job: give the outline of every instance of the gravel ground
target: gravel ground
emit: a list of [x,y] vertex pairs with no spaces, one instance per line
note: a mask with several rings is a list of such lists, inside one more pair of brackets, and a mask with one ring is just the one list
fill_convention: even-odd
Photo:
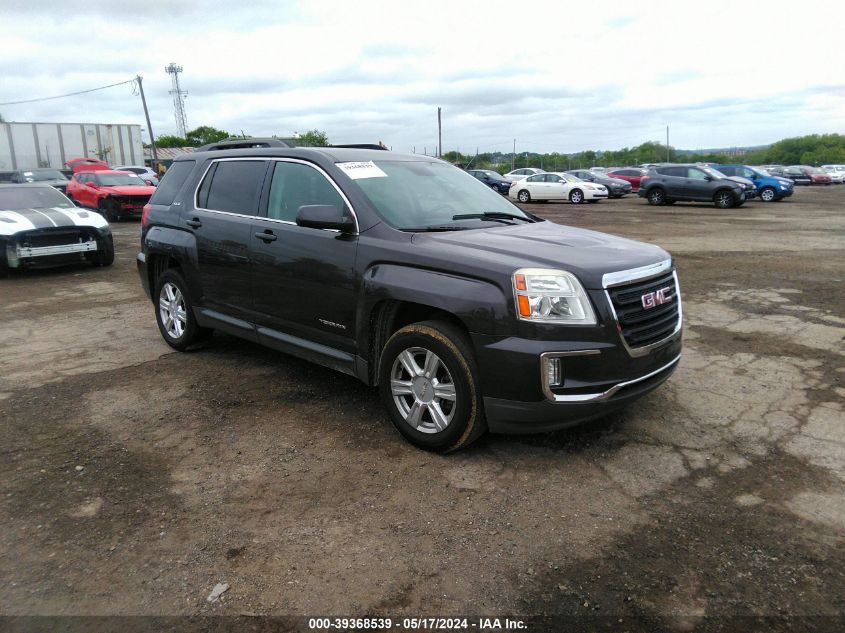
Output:
[[[161,340],[133,265],[139,241],[137,221],[116,224],[117,262],[111,269],[68,268],[22,274],[0,282],[0,447],[0,613],[5,615],[404,614],[524,614],[613,616],[690,629],[700,616],[779,616],[793,628],[818,626],[813,616],[845,617],[845,293],[845,187],[803,188],[787,201],[720,212],[708,204],[650,208],[636,197],[590,205],[536,204],[525,207],[548,219],[658,243],[676,256],[685,304],[685,354],[672,380],[628,409],[575,430],[535,436],[489,436],[464,452],[444,457],[415,450],[393,430],[373,390],[343,375],[222,335],[192,354],[173,353]],[[205,600],[218,582],[231,586],[216,603]]]

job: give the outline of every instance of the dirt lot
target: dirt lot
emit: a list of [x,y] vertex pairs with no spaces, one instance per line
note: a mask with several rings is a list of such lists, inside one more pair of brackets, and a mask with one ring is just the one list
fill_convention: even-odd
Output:
[[[113,269],[74,268],[19,275],[0,283],[0,447],[0,613],[9,614],[549,614],[645,617],[656,623],[703,615],[799,615],[792,625],[814,626],[799,616],[845,616],[845,187],[801,189],[788,201],[721,211],[701,204],[653,208],[636,198],[590,205],[544,204],[527,208],[552,220],[659,243],[676,255],[685,303],[685,355],[671,381],[624,412],[577,430],[541,436],[490,436],[463,453],[442,457],[414,450],[392,429],[374,391],[347,377],[220,334],[203,351],[175,354],[162,342],[133,265],[139,239],[137,222],[116,225],[117,261]],[[218,581],[231,585],[223,600],[210,605],[205,598]]]

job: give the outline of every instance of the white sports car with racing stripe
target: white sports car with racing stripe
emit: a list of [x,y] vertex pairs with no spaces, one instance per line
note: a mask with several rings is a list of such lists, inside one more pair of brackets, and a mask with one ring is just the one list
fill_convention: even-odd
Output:
[[108,222],[97,212],[77,207],[63,194],[49,185],[33,184],[0,185],[0,277],[5,277],[10,269],[52,266],[82,261],[87,261],[98,266],[108,266],[114,262],[114,250],[112,234]]

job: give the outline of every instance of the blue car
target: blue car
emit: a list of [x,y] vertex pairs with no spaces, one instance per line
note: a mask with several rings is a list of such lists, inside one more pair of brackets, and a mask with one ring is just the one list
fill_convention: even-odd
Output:
[[752,181],[761,200],[767,202],[778,201],[793,195],[794,189],[794,183],[791,179],[770,175],[761,169],[745,165],[713,165],[712,167],[727,176],[736,176],[748,179]]

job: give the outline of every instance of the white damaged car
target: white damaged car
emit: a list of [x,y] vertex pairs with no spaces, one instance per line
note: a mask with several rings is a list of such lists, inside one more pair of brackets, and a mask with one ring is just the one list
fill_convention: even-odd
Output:
[[523,180],[513,183],[508,193],[509,197],[523,203],[534,201],[559,200],[566,200],[574,204],[579,204],[585,201],[593,203],[609,197],[608,189],[603,185],[586,182],[571,174],[560,172],[550,172],[530,176]]
[[114,260],[114,248],[111,230],[105,218],[95,211],[77,207],[64,195],[51,186],[39,184],[0,185],[0,277],[5,277],[9,270],[62,265],[86,260],[96,266],[110,266]]

